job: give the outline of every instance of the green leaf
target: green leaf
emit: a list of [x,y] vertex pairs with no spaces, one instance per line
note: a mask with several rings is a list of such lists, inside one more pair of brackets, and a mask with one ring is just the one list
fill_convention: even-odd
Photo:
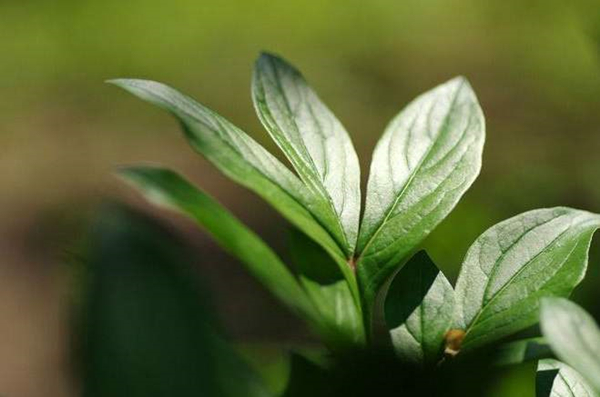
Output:
[[456,78],[420,96],[407,106],[388,126],[374,151],[367,189],[366,208],[360,230],[357,247],[359,254],[357,268],[359,283],[367,308],[371,308],[381,287],[398,266],[449,213],[479,173],[485,132],[484,117],[476,97],[469,84],[464,78]]
[[75,350],[81,359],[82,381],[82,395],[89,397],[203,396],[210,397],[269,396],[259,377],[216,332],[217,325],[206,296],[197,279],[188,247],[154,220],[119,206],[109,206],[100,212],[90,231],[90,248],[87,255],[82,319],[77,340],[82,343],[81,349]]
[[563,361],[582,374],[596,390],[600,393],[600,330],[594,320],[587,312],[577,305],[565,299],[555,298],[547,298],[542,301],[540,317],[542,331],[555,354]]
[[353,254],[357,236],[360,211],[360,172],[358,159],[350,138],[342,125],[308,85],[301,73],[281,58],[268,54],[262,54],[257,61],[253,78],[252,88],[254,104],[259,118],[271,136],[292,164],[300,177],[322,206],[324,211],[330,211],[337,222],[325,225],[345,249],[349,257]]
[[386,324],[390,332],[393,345],[398,356],[404,361],[421,364],[438,362],[443,351],[444,336],[452,325],[454,306],[454,292],[449,282],[424,251],[420,251],[396,274],[389,288],[385,301],[384,307]]
[[242,262],[250,273],[254,275],[258,280],[278,298],[292,309],[313,322],[319,322],[319,316],[310,300],[296,279],[278,257],[256,234],[251,231],[212,198],[172,171],[156,167],[132,167],[121,169],[120,175],[128,182],[141,191],[148,200],[159,206],[168,208],[182,213],[190,217],[207,230],[223,248]]
[[466,332],[463,349],[473,348],[504,338],[538,322],[539,299],[548,296],[568,296],[583,278],[587,265],[589,248],[592,236],[600,224],[600,217],[589,212],[562,207],[555,208],[534,210],[516,216],[491,227],[477,239],[467,252],[456,286],[457,308],[456,327]]
[[562,397],[566,396],[583,397],[598,397],[598,395],[582,377],[579,373],[569,366],[556,360],[548,359],[539,361],[538,365],[536,379],[536,397]]
[[536,337],[510,342],[499,346],[494,359],[494,363],[501,366],[518,364],[530,361],[553,357],[551,349],[545,339],[541,337]]
[[305,187],[303,183],[285,166],[249,136],[216,113],[170,87],[157,82],[131,79],[120,79],[109,81],[142,99],[169,111],[181,122],[184,132],[192,147],[201,154],[226,175],[233,180],[258,194],[270,204],[293,224],[325,248],[336,260],[348,279],[353,278],[350,268],[346,263],[346,256],[328,232],[321,225],[331,224],[336,220],[316,202],[319,202]]
[[294,230],[291,235],[290,249],[295,269],[302,285],[319,312],[322,318],[320,334],[324,336],[328,345],[334,348],[345,349],[363,345],[365,341],[365,334],[360,307],[360,302],[354,298],[348,284],[343,277],[334,261],[322,248],[298,231]]

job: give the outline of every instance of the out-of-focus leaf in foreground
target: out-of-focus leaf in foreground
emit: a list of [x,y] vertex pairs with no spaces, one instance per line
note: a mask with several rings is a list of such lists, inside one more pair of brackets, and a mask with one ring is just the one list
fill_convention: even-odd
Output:
[[197,278],[191,270],[190,254],[180,241],[152,220],[120,207],[110,207],[100,214],[91,231],[87,264],[88,268],[84,292],[79,339],[81,345],[79,350],[83,374],[83,395],[90,397],[205,396],[213,397],[264,396],[270,395],[246,364],[216,332],[215,323],[208,310],[207,299],[198,287]]

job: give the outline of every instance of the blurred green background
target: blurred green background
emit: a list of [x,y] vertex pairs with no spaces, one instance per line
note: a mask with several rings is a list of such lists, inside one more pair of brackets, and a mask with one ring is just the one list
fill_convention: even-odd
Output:
[[[116,165],[148,161],[175,167],[224,203],[280,250],[286,223],[257,198],[226,180],[188,148],[173,119],[103,83],[108,77],[144,77],[170,83],[222,114],[276,152],[253,112],[248,87],[253,61],[261,49],[279,53],[297,66],[349,130],[361,159],[364,179],[373,147],[388,120],[416,95],[456,75],[466,75],[477,92],[487,118],[487,138],[482,174],[451,216],[424,243],[440,267],[454,280],[463,254],[477,235],[499,220],[533,208],[566,204],[600,213],[600,1],[370,0],[234,1],[160,0],[1,0],[0,5],[0,320],[0,394],[11,396],[72,396],[79,390],[69,349],[70,284],[63,263],[74,254],[71,248],[100,202],[108,198],[125,200],[155,214],[189,241],[196,251],[199,274],[211,292],[228,336],[249,343],[288,343],[309,338],[302,325],[270,298],[244,271],[191,224],[176,217],[154,211],[113,177]],[[574,298],[600,318],[600,242],[594,242],[588,276]],[[497,395],[533,395],[533,373],[530,367],[506,372],[506,380],[497,386]]]

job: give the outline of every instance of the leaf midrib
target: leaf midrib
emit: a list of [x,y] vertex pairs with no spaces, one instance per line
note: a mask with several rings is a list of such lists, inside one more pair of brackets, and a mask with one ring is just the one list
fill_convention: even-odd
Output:
[[[288,147],[289,151],[296,153],[295,157],[304,163],[304,167],[310,170],[311,178],[307,180],[300,175],[300,178],[305,184],[312,185],[315,189],[326,201],[331,212],[333,213],[337,228],[341,231],[342,242],[345,246],[341,247],[346,259],[352,258],[353,252],[348,252],[351,248],[349,244],[345,229],[341,223],[340,217],[336,210],[332,199],[330,195],[322,182],[316,166],[302,138],[299,142],[302,148],[302,153],[296,150],[293,145],[288,145],[279,137],[276,139],[280,145]],[[280,73],[269,59],[269,62],[275,76],[275,84],[282,98],[294,127],[299,136],[301,137],[300,130],[293,116],[294,114],[286,94],[281,83]],[[265,84],[264,77],[257,75],[261,84],[260,88],[264,97],[266,101],[265,89],[264,88]],[[284,136],[283,132],[275,122],[274,127],[280,130]],[[267,105],[268,114],[272,114]],[[320,183],[315,183],[315,180]]]
[[[464,81],[461,81],[459,86],[457,87],[447,113],[444,117],[441,128],[439,130],[435,141],[427,150],[424,156],[420,160],[409,177],[407,181],[386,213],[386,215],[379,225],[376,230],[371,236],[360,253],[357,261],[357,265],[359,264],[365,253],[374,241],[384,227],[393,212],[410,186],[423,165],[429,158],[433,150],[439,143],[439,138],[448,127],[447,124],[460,92],[464,85]],[[439,100],[439,99],[430,107],[433,109]]]

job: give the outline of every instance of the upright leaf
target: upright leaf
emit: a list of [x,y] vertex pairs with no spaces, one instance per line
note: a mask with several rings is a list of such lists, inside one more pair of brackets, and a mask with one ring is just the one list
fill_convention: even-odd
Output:
[[485,132],[484,117],[476,97],[469,84],[464,78],[456,78],[420,96],[411,103],[390,123],[376,147],[373,156],[367,189],[366,208],[359,235],[357,250],[359,254],[357,269],[360,284],[367,307],[371,307],[379,289],[404,258],[446,217],[479,173]]
[[593,233],[600,225],[600,216],[584,211],[561,207],[555,208],[534,210],[516,216],[491,227],[477,239],[467,252],[456,286],[457,308],[456,327],[466,332],[463,349],[471,348],[495,341],[535,324],[538,320],[539,299],[548,296],[568,296],[583,278],[587,267],[588,251]]
[[249,136],[219,115],[188,97],[165,85],[151,81],[128,79],[111,80],[111,82],[144,100],[170,111],[181,123],[187,138],[194,149],[204,156],[228,177],[256,193],[269,203],[293,224],[321,245],[335,258],[347,276],[349,271],[344,269],[346,256],[328,232],[322,226],[336,223],[336,217],[330,214],[304,186],[302,182],[285,166]]
[[552,359],[539,360],[536,378],[536,397],[562,397],[566,396],[581,397],[598,397],[598,394],[589,385],[587,381],[576,371],[568,365]]
[[271,136],[284,153],[308,188],[325,208],[332,212],[339,220],[337,224],[327,224],[328,228],[346,250],[349,257],[353,252],[357,236],[360,211],[360,170],[357,156],[349,136],[343,126],[309,86],[299,71],[279,57],[268,54],[262,54],[257,61],[253,79],[252,89],[255,108],[261,121]]
[[417,364],[434,363],[440,358],[443,351],[444,336],[452,324],[454,305],[454,292],[449,282],[424,251],[420,251],[396,274],[389,288],[385,302],[385,317],[395,351],[403,361]]
[[319,312],[322,318],[321,333],[330,347],[345,349],[363,345],[365,341],[365,333],[359,300],[355,299],[349,286],[333,260],[322,248],[298,231],[292,231],[290,249],[295,267],[299,280]]
[[248,229],[244,225],[213,199],[170,170],[156,167],[132,167],[123,169],[120,174],[125,180],[141,191],[148,200],[157,205],[178,211],[190,217],[207,230],[224,249],[244,263],[249,271],[253,275],[279,299],[291,308],[313,322],[319,321],[319,316],[310,300],[295,278],[278,257],[258,236]]
[[556,356],[579,372],[596,390],[600,393],[600,330],[592,317],[579,306],[565,299],[553,298],[547,298],[542,301],[540,318],[542,330]]

